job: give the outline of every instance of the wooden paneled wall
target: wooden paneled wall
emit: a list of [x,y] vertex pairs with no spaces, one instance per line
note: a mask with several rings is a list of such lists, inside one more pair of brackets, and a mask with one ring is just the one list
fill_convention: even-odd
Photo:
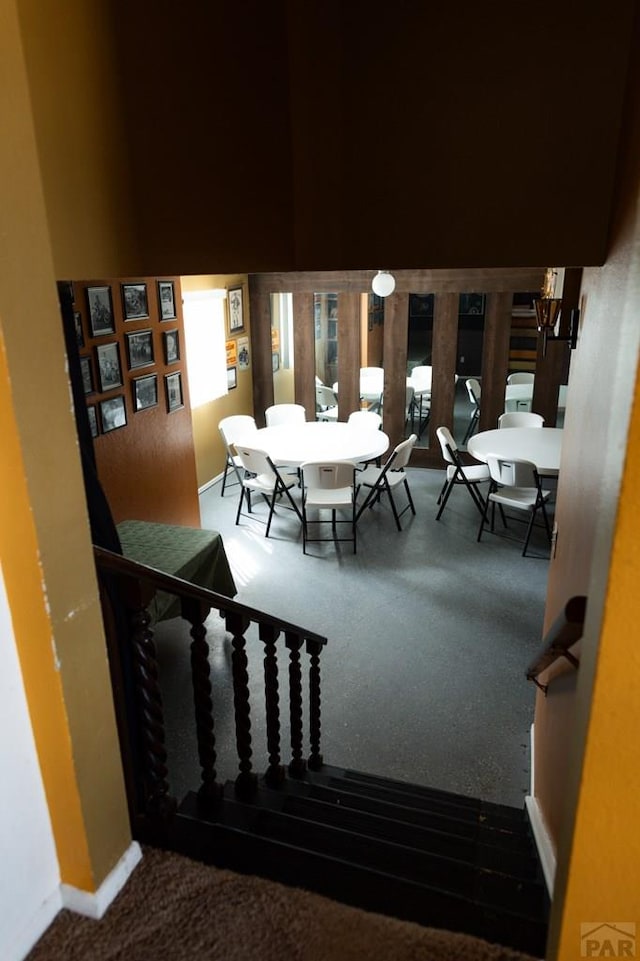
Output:
[[[175,277],[111,278],[73,281],[74,310],[81,340],[79,354],[89,362],[94,390],[86,394],[87,405],[95,409],[99,434],[93,440],[98,473],[116,522],[126,519],[138,519],[200,527],[200,521],[190,405],[185,363],[185,348],[180,279]],[[95,287],[109,288],[113,319],[103,334],[92,329],[87,289]],[[110,345],[119,355],[120,375],[111,389],[101,390],[99,352]],[[136,410],[136,380],[150,376],[155,379],[158,402],[145,409]],[[146,293],[146,302],[140,300],[135,319],[125,319],[124,284],[134,284]],[[175,315],[162,321],[158,281],[173,284]],[[182,403],[169,411],[167,377],[178,373],[182,392]],[[132,334],[148,332],[153,356],[138,352],[138,360],[132,359]],[[123,405],[126,423],[109,431],[108,407],[115,398]],[[165,336],[167,332],[177,332],[179,356],[175,362],[166,363]]]

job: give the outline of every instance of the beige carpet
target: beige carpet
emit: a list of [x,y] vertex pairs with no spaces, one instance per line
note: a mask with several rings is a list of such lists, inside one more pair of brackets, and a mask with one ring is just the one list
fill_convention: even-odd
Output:
[[180,856],[144,848],[144,858],[103,919],[96,922],[63,910],[29,955],[27,961],[352,961],[470,961],[526,961],[527,956],[465,935],[451,934],[347,907],[317,895],[263,880],[205,866]]

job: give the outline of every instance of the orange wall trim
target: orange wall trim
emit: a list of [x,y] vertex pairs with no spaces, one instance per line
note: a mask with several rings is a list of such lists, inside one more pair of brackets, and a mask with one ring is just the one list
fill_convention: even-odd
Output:
[[0,331],[0,435],[3,439],[2,491],[0,498],[0,554],[37,751],[52,824],[62,880],[66,883],[93,892],[95,887],[74,765],[60,674],[56,664],[55,641],[49,616],[36,535],[29,502],[22,456],[14,414],[4,340]]

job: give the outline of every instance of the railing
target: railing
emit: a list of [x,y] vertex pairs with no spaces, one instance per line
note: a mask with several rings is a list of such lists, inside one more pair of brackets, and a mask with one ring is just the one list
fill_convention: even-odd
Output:
[[[251,714],[246,635],[251,624],[258,625],[258,636],[264,647],[265,719],[268,766],[263,778],[272,787],[284,782],[287,772],[293,777],[302,777],[307,767],[316,770],[322,767],[320,657],[326,638],[256,610],[224,596],[94,546],[103,604],[118,722],[131,814],[133,818],[167,822],[176,810],[177,800],[170,795],[165,742],[165,727],[158,664],[149,608],[157,590],[180,597],[182,618],[190,624],[191,675],[201,784],[198,791],[199,802],[206,808],[217,805],[223,791],[216,772],[217,754],[206,620],[212,609],[219,611],[232,638],[232,675],[238,772],[234,788],[239,797],[250,798],[257,792],[258,780],[252,764]],[[282,633],[289,656],[289,708],[291,755],[286,771],[281,758],[280,711],[277,653],[277,641]],[[304,758],[303,677],[301,654],[303,647],[309,657],[308,690],[309,756]]]
[[558,659],[562,656],[577,669],[580,661],[568,650],[582,637],[586,612],[587,596],[574,596],[566,604],[563,610],[558,616],[545,636],[543,649],[529,665],[526,672],[527,679],[532,681],[546,694],[549,686],[540,683],[537,678]]

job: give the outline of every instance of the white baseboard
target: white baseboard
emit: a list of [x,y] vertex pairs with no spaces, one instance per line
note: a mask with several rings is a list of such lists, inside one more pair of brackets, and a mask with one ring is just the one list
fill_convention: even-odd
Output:
[[535,791],[535,735],[534,726],[532,723],[530,731],[531,772],[530,785],[530,795],[525,797],[525,808],[529,818],[545,881],[550,898],[553,896],[557,859]]
[[12,941],[8,955],[9,961],[22,961],[29,953],[51,924],[62,907],[62,898],[60,888],[56,887],[52,894],[47,897],[32,917],[16,939]]
[[535,797],[527,796],[525,800],[525,806],[528,814],[549,896],[553,898],[556,868],[556,855],[544,819],[539,803]]
[[209,481],[202,486],[198,488],[198,495],[200,495],[213,486],[217,483],[221,481],[224,475],[224,472],[221,472]]
[[139,843],[134,841],[102,883],[96,892],[88,892],[66,884],[61,884],[60,889],[63,907],[80,914],[98,920],[102,917],[110,905],[127,881],[136,866],[142,858],[142,852]]

